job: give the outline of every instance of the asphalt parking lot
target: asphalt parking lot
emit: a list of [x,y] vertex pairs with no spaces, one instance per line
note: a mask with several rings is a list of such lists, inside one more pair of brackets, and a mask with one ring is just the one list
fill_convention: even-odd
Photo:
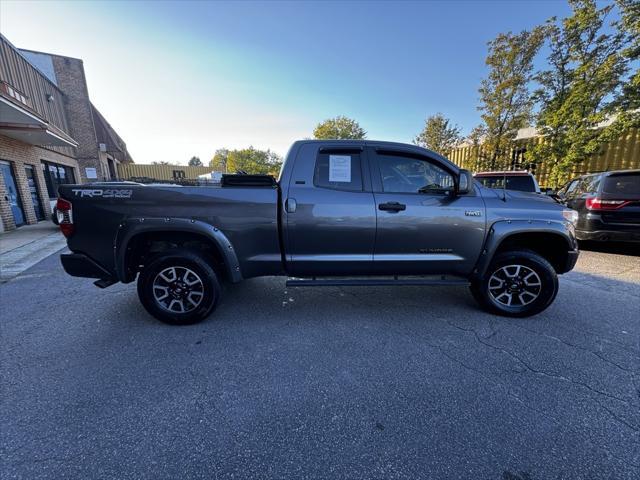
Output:
[[479,312],[465,288],[375,287],[286,289],[282,278],[253,279],[229,290],[215,315],[202,324],[189,327],[166,327],[147,315],[137,301],[134,285],[117,285],[101,292],[88,281],[65,276],[55,254],[0,287],[1,317],[1,478],[139,478],[453,478],[526,480],[549,479],[637,479],[640,472],[640,258],[625,250],[584,251],[576,270],[562,277],[559,296],[550,309],[531,319],[506,319]]

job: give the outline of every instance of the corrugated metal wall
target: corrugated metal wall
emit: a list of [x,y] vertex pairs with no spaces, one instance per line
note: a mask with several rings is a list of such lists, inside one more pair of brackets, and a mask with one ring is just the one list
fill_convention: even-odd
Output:
[[[39,115],[64,132],[70,134],[63,103],[64,95],[58,87],[29,63],[8,41],[5,37],[0,36],[0,79],[27,96],[28,106]],[[52,95],[51,100],[46,99],[48,94]]]
[[[640,130],[636,129],[628,132],[615,141],[611,142],[605,146],[601,154],[594,155],[575,167],[573,172],[574,176],[605,171],[627,169],[640,169]],[[475,173],[479,154],[482,150],[482,146],[478,147],[472,146],[466,146],[455,149],[451,153],[448,158],[458,165]],[[535,168],[535,176],[541,186],[547,186],[549,174],[549,166],[543,162],[537,164]],[[542,137],[517,143],[517,148],[521,149],[535,142],[543,141]],[[525,162],[527,161],[525,152]]]
[[123,180],[138,179],[150,179],[161,181],[166,181],[183,179],[192,180],[197,179],[198,175],[208,174],[214,170],[213,168],[208,166],[198,167],[174,165],[150,165],[130,163],[128,164],[118,164],[118,170],[119,178]]

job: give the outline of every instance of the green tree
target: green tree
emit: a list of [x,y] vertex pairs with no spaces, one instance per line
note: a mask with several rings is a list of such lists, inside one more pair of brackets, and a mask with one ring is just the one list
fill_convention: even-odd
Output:
[[188,163],[189,166],[203,166],[203,164],[199,157],[195,156],[192,156]]
[[357,121],[344,116],[337,116],[337,117],[325,120],[317,125],[314,130],[313,133],[315,139],[362,139],[366,138],[366,131],[360,127]]
[[435,113],[437,114],[427,117],[423,130],[415,137],[413,142],[417,145],[428,148],[436,152],[446,156],[455,146],[459,144],[461,140],[460,129],[457,125],[453,125],[450,120],[440,113]]
[[209,166],[215,170],[213,171],[223,172],[227,172],[227,165],[229,150],[225,148],[220,149],[216,150],[213,157],[209,163]]
[[483,144],[486,137],[486,129],[485,125],[481,124],[474,127],[466,138],[466,144],[472,148],[468,149],[465,160],[466,164],[466,168],[476,172],[483,170],[484,166],[488,164],[488,158],[483,148]]
[[621,51],[629,66],[636,66],[627,80],[623,85],[613,104],[616,116],[616,122],[611,126],[608,136],[614,138],[630,128],[640,128],[640,70],[637,66],[640,61],[640,2],[636,0],[616,0],[620,11],[620,19],[614,23],[623,39],[625,48]]
[[282,163],[281,157],[275,153],[269,150],[260,150],[250,146],[249,148],[228,151],[226,167],[228,172],[244,172],[250,174],[268,174],[277,176],[280,170]]
[[540,86],[535,95],[540,107],[537,117],[537,128],[546,140],[533,146],[531,154],[534,161],[543,161],[550,166],[550,183],[556,186],[568,180],[577,165],[592,155],[599,152],[602,146],[609,138],[607,129],[599,126],[612,115],[620,94],[628,67],[628,59],[624,52],[628,37],[618,29],[608,33],[607,19],[614,6],[613,4],[598,8],[595,0],[570,0],[572,15],[560,21],[551,20],[549,31],[550,52],[548,58],[549,69],[539,73],[536,78]]
[[488,76],[482,80],[479,90],[480,96],[480,104],[478,108],[482,113],[485,134],[483,147],[486,157],[480,160],[479,167],[489,169],[506,168],[509,160],[509,151],[519,129],[525,127],[529,124],[533,104],[529,88],[529,84],[533,73],[533,61],[543,42],[546,27],[537,27],[530,31],[523,31],[517,34],[511,32],[500,34],[493,40],[488,43],[489,52],[485,62],[489,69]]
[[152,164],[155,165],[170,165],[175,166],[179,164],[175,163],[174,163],[166,161],[152,161]]

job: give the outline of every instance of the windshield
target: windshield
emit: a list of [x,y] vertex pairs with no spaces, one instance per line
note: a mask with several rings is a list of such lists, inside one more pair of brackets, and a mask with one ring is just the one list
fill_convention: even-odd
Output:
[[528,192],[536,192],[534,181],[530,175],[512,176],[494,175],[496,176],[484,176],[474,178],[484,186],[489,188],[500,189],[504,188],[504,181],[506,177],[506,189]]

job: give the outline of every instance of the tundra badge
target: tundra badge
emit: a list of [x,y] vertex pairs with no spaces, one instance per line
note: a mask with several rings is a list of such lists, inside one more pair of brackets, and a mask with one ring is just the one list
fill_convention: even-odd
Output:
[[466,210],[465,212],[465,216],[474,216],[478,217],[482,216],[482,212],[479,210]]

